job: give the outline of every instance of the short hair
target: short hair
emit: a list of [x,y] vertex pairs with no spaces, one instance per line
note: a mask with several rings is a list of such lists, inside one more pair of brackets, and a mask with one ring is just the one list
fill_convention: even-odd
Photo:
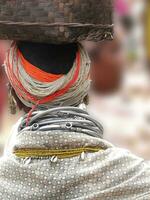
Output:
[[56,44],[37,43],[22,41],[20,42],[18,42],[17,45],[20,51],[23,55],[25,59],[38,68],[48,73],[57,74],[66,74],[69,72],[73,65],[74,61],[76,57],[76,54],[78,50],[78,46],[77,43],[61,44],[60,45]]

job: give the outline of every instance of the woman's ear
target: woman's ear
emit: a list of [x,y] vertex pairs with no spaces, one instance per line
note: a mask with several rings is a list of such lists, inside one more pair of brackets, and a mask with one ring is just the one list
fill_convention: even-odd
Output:
[[30,111],[30,108],[26,107],[20,100],[16,94],[14,90],[10,84],[9,84],[8,88],[9,92],[9,102],[10,110],[11,114],[15,114],[18,106],[19,110],[23,110],[26,114],[27,113]]

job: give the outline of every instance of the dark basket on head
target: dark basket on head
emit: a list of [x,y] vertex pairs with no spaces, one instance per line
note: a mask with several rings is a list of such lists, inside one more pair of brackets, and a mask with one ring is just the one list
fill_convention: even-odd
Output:
[[51,42],[55,43],[79,41],[87,39],[96,41],[101,40],[106,37],[111,37],[113,27],[112,22],[112,0],[0,0],[0,38],[5,39],[26,40],[42,42]]

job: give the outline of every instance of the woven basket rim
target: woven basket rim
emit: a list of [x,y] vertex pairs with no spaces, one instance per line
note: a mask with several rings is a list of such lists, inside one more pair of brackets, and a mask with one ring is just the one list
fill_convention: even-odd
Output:
[[23,22],[19,21],[21,22],[7,21],[0,21],[0,25],[13,25],[28,26],[43,26],[47,27],[52,26],[62,26],[66,27],[64,26],[77,27],[93,27],[97,28],[95,27],[100,28],[113,28],[114,26],[114,24],[98,24],[82,23],[61,23],[63,22],[57,23],[51,23],[35,22]]

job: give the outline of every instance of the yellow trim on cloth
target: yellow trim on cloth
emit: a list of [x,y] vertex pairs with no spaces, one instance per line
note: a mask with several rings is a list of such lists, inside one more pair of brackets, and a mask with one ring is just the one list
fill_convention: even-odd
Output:
[[27,148],[17,149],[13,152],[17,157],[22,158],[32,157],[36,158],[41,157],[47,157],[56,156],[60,159],[73,157],[78,156],[82,153],[84,152],[89,153],[94,153],[100,151],[104,150],[103,149],[99,147],[95,148],[96,147],[82,147],[84,148],[68,149],[64,149],[54,150],[48,149],[32,148],[34,149]]
[[146,6],[145,17],[146,15],[145,22],[146,20],[145,24],[146,28],[145,26],[145,32],[146,42],[147,56],[150,61],[150,1],[147,1]]

